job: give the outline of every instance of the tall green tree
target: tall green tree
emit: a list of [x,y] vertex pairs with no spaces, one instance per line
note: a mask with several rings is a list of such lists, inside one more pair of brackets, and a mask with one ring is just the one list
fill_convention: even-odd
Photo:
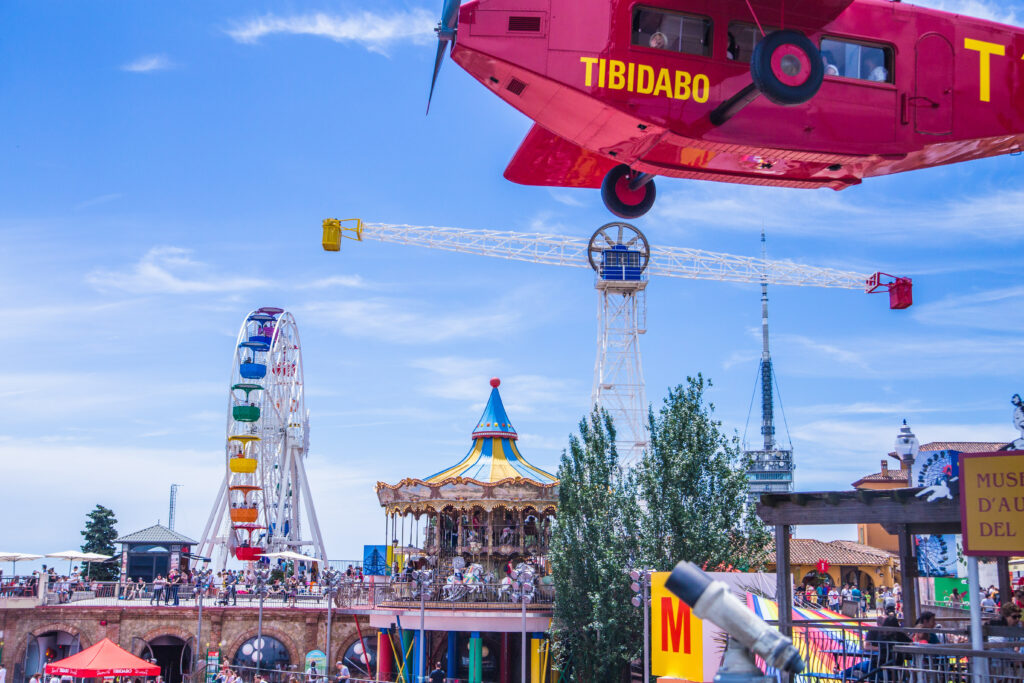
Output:
[[553,628],[557,654],[562,667],[573,672],[573,680],[583,682],[605,682],[621,680],[628,671],[628,663],[639,654],[642,641],[641,612],[630,604],[631,593],[626,569],[635,563],[638,512],[630,481],[622,474],[615,445],[615,429],[606,411],[596,411],[579,423],[579,436],[570,436],[568,451],[563,452],[559,469],[559,503],[557,520],[553,530],[550,560],[556,591]]
[[670,390],[659,412],[649,411],[650,446],[636,471],[637,493],[641,503],[640,543],[643,562],[647,567],[662,571],[669,570],[679,561],[688,560],[712,570],[722,566],[757,569],[764,559],[764,550],[772,538],[748,501],[747,459],[743,456],[737,436],[727,437],[720,422],[713,418],[714,406],[706,400],[705,391],[712,385],[699,374]]
[[[81,549],[84,552],[98,553],[117,557],[114,541],[118,535],[116,529],[117,520],[112,510],[104,506],[97,504],[95,508],[88,514],[84,530],[80,532],[84,539]],[[94,563],[90,570],[90,577],[104,581],[112,581],[118,579],[120,571],[118,562],[112,561],[104,564]]]

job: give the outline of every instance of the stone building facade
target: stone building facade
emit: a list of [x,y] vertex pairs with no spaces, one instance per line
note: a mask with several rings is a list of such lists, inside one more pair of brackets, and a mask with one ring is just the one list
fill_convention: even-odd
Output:
[[[199,653],[210,647],[219,647],[222,661],[231,661],[245,642],[257,635],[258,611],[253,607],[203,607],[201,633],[197,639],[199,610],[194,607],[133,607],[99,606],[42,606],[24,609],[12,608],[0,609],[0,629],[3,643],[2,660],[8,671],[8,683],[22,683],[33,672],[25,670],[26,655],[31,641],[44,634],[53,632],[68,634],[84,649],[106,637],[132,653],[142,656],[148,643],[179,640],[185,643],[198,643]],[[277,639],[285,647],[294,670],[301,672],[306,653],[326,648],[327,610],[323,609],[268,607],[263,610],[263,634]],[[366,637],[376,638],[365,610],[336,609],[333,613],[330,662],[337,661],[359,639],[359,628]]]

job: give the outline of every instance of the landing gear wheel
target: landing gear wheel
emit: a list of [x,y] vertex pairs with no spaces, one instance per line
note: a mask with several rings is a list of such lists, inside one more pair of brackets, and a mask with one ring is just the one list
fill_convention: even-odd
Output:
[[824,67],[820,53],[811,40],[801,33],[790,30],[780,30],[769,34],[755,46],[751,62],[751,73],[753,81],[758,90],[774,103],[786,106],[795,105],[808,101],[818,92],[824,77]]
[[601,191],[602,198],[607,209],[612,213],[620,218],[629,219],[637,218],[647,213],[653,205],[656,195],[656,190],[653,180],[648,181],[642,186],[634,191],[629,188],[630,181],[638,174],[624,164],[620,164],[609,171],[602,182]]

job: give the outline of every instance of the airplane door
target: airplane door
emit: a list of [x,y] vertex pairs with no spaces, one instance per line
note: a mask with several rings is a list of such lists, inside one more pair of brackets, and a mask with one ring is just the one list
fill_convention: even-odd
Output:
[[919,38],[916,48],[915,92],[909,103],[913,111],[915,129],[917,133],[929,135],[947,135],[952,133],[954,60],[953,47],[945,37],[936,33],[929,33]]

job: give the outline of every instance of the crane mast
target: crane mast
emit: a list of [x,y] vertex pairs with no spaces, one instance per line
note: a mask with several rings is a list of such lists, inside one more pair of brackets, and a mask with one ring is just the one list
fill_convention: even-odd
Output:
[[758,282],[762,285],[764,352],[761,371],[769,373],[763,383],[768,411],[764,425],[765,452],[774,452],[774,429],[771,422],[771,370],[767,333],[767,284],[881,291],[890,291],[890,308],[905,308],[911,304],[911,280],[878,273],[871,274],[800,264],[789,261],[741,256],[682,247],[650,246],[637,228],[625,223],[610,223],[598,229],[590,239],[561,235],[399,224],[367,223],[355,218],[323,220],[323,249],[339,252],[343,239],[386,242],[540,264],[594,269],[599,296],[597,349],[592,398],[593,403],[609,411],[615,421],[620,459],[625,466],[637,463],[648,442],[645,417],[647,409],[638,336],[645,332],[646,312],[645,288],[648,276],[738,282]]

